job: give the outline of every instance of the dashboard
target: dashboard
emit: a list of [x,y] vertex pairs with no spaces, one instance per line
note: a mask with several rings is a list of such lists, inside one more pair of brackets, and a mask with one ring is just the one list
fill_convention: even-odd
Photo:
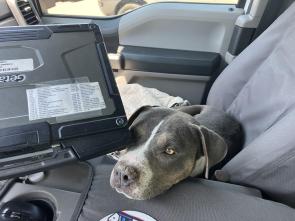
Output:
[[28,0],[0,0],[0,26],[13,26],[36,25],[41,23],[41,19],[32,1]]

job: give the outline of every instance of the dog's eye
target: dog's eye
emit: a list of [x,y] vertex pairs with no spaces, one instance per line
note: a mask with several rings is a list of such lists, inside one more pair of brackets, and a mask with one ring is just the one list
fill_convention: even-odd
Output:
[[172,155],[176,154],[176,152],[174,148],[172,148],[168,147],[167,149],[166,147],[165,153],[168,155]]

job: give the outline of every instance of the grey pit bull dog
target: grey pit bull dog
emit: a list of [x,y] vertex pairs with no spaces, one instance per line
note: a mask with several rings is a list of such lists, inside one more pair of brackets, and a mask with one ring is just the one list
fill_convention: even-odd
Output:
[[239,152],[242,145],[243,131],[241,125],[234,119],[225,113],[207,106],[200,106],[198,105],[174,109],[155,107],[144,107],[138,110],[129,120],[130,128],[133,137],[133,141],[126,150],[122,151],[118,160],[111,174],[110,183],[113,188],[118,192],[123,194],[130,199],[140,200],[144,200],[152,198],[162,193],[185,178],[190,177],[199,176],[203,174],[207,177],[210,169],[218,164],[226,162]]

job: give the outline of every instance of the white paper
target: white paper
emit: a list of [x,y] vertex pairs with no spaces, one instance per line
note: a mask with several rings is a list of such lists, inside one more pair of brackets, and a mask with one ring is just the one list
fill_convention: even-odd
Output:
[[57,117],[76,114],[85,112],[103,110],[101,109],[107,108],[98,82],[94,82],[92,83],[81,83],[58,85],[54,86],[42,87],[34,89],[29,89],[26,91],[27,95],[29,115],[29,120],[34,120]]
[[0,60],[0,74],[9,73],[14,73],[28,71],[32,71],[34,68],[33,59],[17,59],[15,60]]

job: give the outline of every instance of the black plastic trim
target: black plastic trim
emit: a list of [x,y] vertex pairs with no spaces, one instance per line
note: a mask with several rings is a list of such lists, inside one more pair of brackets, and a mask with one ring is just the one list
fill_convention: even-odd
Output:
[[131,137],[129,131],[125,128],[120,129],[122,130],[117,130],[105,132],[102,136],[93,135],[85,137],[82,140],[81,137],[63,141],[63,145],[64,147],[73,149],[80,160],[86,160],[100,156],[108,153],[126,148],[126,144],[130,142]]
[[47,123],[37,123],[33,125],[25,125],[21,127],[14,127],[2,129],[0,131],[0,156],[4,155],[9,151],[13,152],[14,151],[23,150],[23,149],[28,147],[50,145],[50,140],[51,136],[49,124]]
[[[112,73],[112,70],[111,65],[107,56],[107,53],[105,45],[105,44],[100,43],[102,44],[97,44],[97,46],[98,50],[97,50],[102,68],[103,70],[103,74],[107,84],[108,90],[111,95],[118,95],[119,93],[119,89],[118,91],[117,85],[114,78],[112,76],[110,79],[109,74],[110,73]],[[106,64],[108,65],[105,65]]]
[[48,39],[51,37],[52,33],[75,32],[77,32],[94,31],[98,42],[103,42],[103,39],[98,26],[94,24],[70,24],[66,25],[62,25],[58,26],[54,25],[49,25],[45,26],[41,25],[30,26],[20,27],[4,27],[0,28],[0,42],[15,41],[31,40]]
[[235,25],[232,37],[230,43],[229,50],[228,50],[232,55],[236,56],[240,54],[251,42],[254,35],[256,29],[254,28],[243,28]]
[[0,28],[0,42],[13,41],[31,40],[44,39],[49,39],[52,33],[49,29],[42,27],[38,26],[40,27],[34,26],[38,28],[29,28],[31,27],[21,29],[18,27]]
[[238,8],[244,8],[247,1],[248,0],[239,0],[236,6]]
[[121,51],[123,68],[125,70],[132,70],[139,71],[154,72],[174,74],[192,75],[203,76],[210,76],[219,68],[220,60],[220,56],[218,53],[206,52],[201,52],[178,50],[151,48],[129,46],[125,46]]

